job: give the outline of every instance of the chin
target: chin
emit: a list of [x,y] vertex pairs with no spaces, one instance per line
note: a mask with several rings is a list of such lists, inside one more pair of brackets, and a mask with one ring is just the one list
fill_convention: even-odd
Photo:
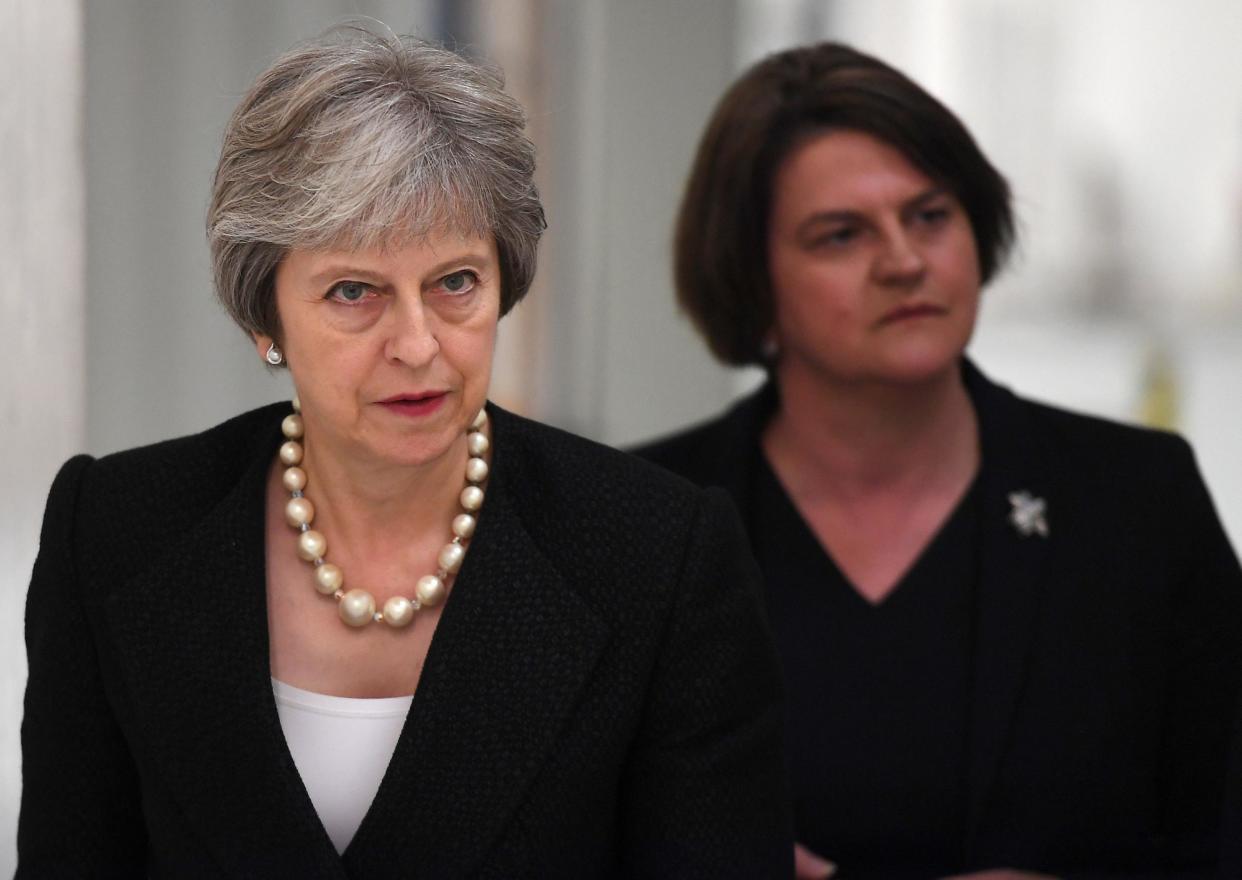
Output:
[[409,434],[387,433],[381,437],[372,437],[369,446],[371,455],[378,460],[392,465],[404,467],[415,467],[434,462],[452,450],[454,438],[458,435],[455,431],[445,430],[441,432]]
[[905,384],[924,384],[943,379],[946,375],[955,373],[959,368],[963,350],[956,348],[922,350],[903,353],[886,364],[883,371],[893,381]]

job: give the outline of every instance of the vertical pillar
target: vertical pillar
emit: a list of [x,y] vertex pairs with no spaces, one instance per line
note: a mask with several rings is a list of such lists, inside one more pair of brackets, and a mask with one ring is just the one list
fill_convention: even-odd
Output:
[[8,612],[0,617],[0,876],[11,876],[15,866],[14,836],[20,788],[19,726],[25,675],[21,610],[35,552],[46,493],[56,467],[84,445],[84,195],[81,118],[82,82],[81,9],[78,0],[32,0],[0,4],[0,109],[0,276],[0,580],[0,598]]
[[552,143],[542,160],[553,163],[546,200],[550,224],[543,264],[547,342],[540,368],[538,415],[607,442],[630,443],[712,413],[736,392],[733,377],[711,359],[703,343],[677,311],[672,294],[671,245],[673,219],[700,133],[712,109],[735,72],[736,3],[711,0],[608,2],[601,0],[557,1],[546,18],[541,48],[555,75],[547,77],[547,133]]

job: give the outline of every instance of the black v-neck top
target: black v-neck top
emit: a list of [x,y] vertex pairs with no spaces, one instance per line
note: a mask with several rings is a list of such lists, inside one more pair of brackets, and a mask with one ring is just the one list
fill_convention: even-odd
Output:
[[936,877],[961,870],[965,840],[967,734],[973,662],[975,592],[978,583],[980,477],[975,480],[932,541],[883,602],[873,606],[847,580],[800,515],[758,447],[752,461],[753,504],[747,525],[767,586],[767,607],[784,670],[786,689],[786,737],[798,841],[838,864],[838,878]]

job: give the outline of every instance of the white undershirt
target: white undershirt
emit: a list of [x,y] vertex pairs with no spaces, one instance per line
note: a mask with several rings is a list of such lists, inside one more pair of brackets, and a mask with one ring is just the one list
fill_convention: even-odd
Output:
[[338,853],[342,853],[351,841],[376,794],[392,755],[412,702],[413,696],[367,699],[338,697],[303,690],[272,678],[272,684],[283,734],[300,776],[319,817]]

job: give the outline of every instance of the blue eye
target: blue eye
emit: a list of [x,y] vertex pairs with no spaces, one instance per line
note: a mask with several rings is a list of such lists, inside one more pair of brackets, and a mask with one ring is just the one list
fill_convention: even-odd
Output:
[[440,283],[443,289],[450,293],[459,295],[471,291],[479,280],[473,271],[462,270],[443,277]]
[[355,281],[345,281],[337,284],[329,291],[327,298],[347,304],[359,303],[365,299],[370,291],[369,285]]

